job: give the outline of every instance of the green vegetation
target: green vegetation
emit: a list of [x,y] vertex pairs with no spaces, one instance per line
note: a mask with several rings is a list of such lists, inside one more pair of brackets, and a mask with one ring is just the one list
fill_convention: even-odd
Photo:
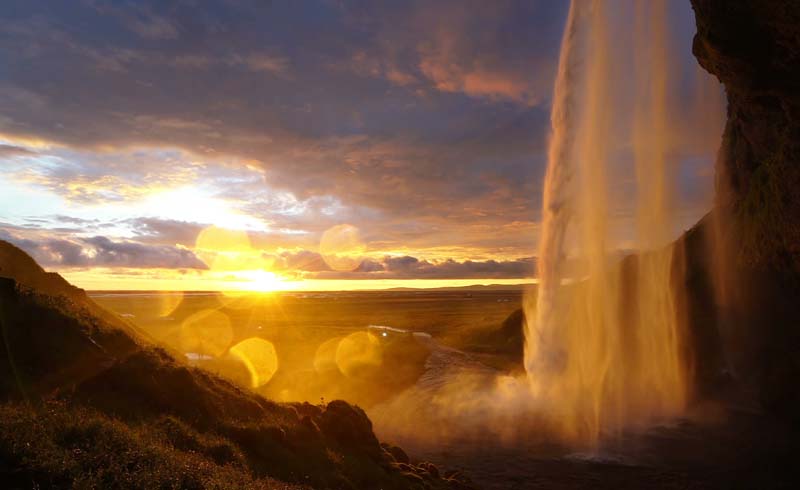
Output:
[[7,488],[75,488],[120,489],[143,488],[177,489],[226,488],[257,489],[296,489],[303,488],[266,478],[255,479],[248,470],[239,451],[226,440],[200,435],[174,418],[165,417],[149,425],[130,426],[90,409],[69,406],[62,402],[46,404],[35,408],[25,404],[8,403],[0,406],[0,475]]

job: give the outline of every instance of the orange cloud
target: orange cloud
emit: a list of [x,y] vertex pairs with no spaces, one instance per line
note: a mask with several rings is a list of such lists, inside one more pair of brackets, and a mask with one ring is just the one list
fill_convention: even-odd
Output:
[[531,80],[526,79],[514,73],[503,73],[484,66],[479,61],[470,66],[451,61],[446,51],[438,51],[434,49],[426,49],[422,56],[419,67],[422,72],[430,79],[438,90],[446,92],[458,92],[477,97],[503,98],[531,105],[537,104],[541,98],[533,93]]

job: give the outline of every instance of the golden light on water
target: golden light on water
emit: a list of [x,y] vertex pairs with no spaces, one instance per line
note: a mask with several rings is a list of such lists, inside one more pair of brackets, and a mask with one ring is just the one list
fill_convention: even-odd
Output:
[[252,388],[258,388],[268,383],[278,369],[278,357],[274,346],[271,342],[264,339],[253,337],[242,341],[230,348],[229,353],[234,357],[241,361],[246,367],[250,374]]

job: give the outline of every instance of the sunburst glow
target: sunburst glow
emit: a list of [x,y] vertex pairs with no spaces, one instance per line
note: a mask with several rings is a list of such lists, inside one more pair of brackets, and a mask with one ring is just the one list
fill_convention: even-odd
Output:
[[243,278],[242,290],[257,292],[270,292],[289,289],[291,286],[278,275],[272,272],[264,270],[252,270],[248,271],[241,271],[236,274]]

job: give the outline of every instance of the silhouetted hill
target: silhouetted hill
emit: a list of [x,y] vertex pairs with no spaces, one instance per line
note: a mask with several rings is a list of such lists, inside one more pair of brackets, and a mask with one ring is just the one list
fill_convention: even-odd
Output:
[[71,388],[77,383],[102,371],[118,360],[140,349],[140,345],[126,332],[96,316],[84,306],[71,300],[65,296],[54,296],[42,294],[9,278],[0,278],[0,320],[2,324],[4,349],[0,353],[0,395],[4,398],[22,398],[47,396],[57,391]]
[[56,273],[48,273],[35,262],[33,258],[17,247],[5,241],[0,240],[0,277],[11,278],[23,285],[36,289],[42,293],[52,295],[63,295],[79,301],[85,299],[85,292],[79,288],[73,286]]
[[77,307],[85,313],[93,315],[106,324],[124,331],[133,337],[149,341],[149,337],[131,323],[104,309],[91,300],[83,289],[73,286],[57,273],[47,272],[42,268],[25,252],[8,242],[0,240],[0,278],[12,279],[18,284],[33,291],[37,294],[58,298],[62,298]]
[[0,486],[7,488],[69,488],[75,486],[91,488],[340,488],[347,489],[468,488],[465,482],[444,478],[429,464],[410,465],[400,449],[380,444],[364,411],[339,400],[323,406],[274,403],[208,373],[180,362],[166,351],[138,338],[126,323],[95,305],[81,290],[70,285],[58,275],[45,272],[27,254],[4,242],[0,244],[0,300],[0,329],[3,335],[0,353]]

